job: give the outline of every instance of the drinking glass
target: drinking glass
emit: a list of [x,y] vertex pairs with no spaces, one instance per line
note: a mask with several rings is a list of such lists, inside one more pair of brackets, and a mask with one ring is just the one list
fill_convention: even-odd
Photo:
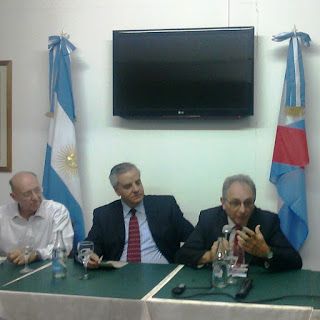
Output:
[[234,277],[233,276],[233,268],[235,267],[238,260],[238,252],[236,249],[235,251],[233,247],[230,247],[228,251],[227,259],[228,263],[228,282],[229,284],[233,284],[237,283],[237,279]]
[[85,271],[84,272],[83,276],[80,277],[80,279],[85,280],[87,280],[89,277],[87,270],[87,266],[91,255],[94,251],[94,243],[91,241],[80,241],[77,246],[78,255],[78,259],[84,266]]
[[34,270],[28,266],[28,261],[30,253],[33,251],[34,245],[34,238],[32,233],[27,231],[25,235],[20,238],[20,247],[22,248],[24,255],[25,263],[25,267],[19,272],[22,273],[28,273]]

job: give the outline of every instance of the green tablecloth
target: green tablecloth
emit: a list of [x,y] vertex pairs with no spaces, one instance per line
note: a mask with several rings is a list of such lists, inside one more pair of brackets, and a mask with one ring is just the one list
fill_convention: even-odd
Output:
[[[79,276],[84,272],[83,267],[68,259],[68,276],[64,279],[53,279],[51,275],[51,267],[44,268],[24,278],[3,287],[3,284],[20,277],[20,271],[23,267],[17,267],[7,262],[0,268],[0,317],[7,319],[20,319],[22,314],[24,319],[86,319],[90,318],[99,319],[113,319],[116,314],[118,319],[127,320],[135,319],[158,320],[169,320],[173,317],[177,320],[211,319],[213,314],[216,319],[227,320],[235,318],[240,320],[255,319],[265,319],[316,320],[320,319],[320,299],[303,297],[282,299],[277,301],[257,302],[255,300],[271,298],[284,295],[302,294],[317,295],[320,282],[319,273],[305,270],[301,270],[279,273],[271,273],[263,269],[255,268],[250,268],[250,276],[253,280],[253,287],[246,299],[238,301],[249,304],[224,302],[235,302],[232,298],[222,295],[203,295],[203,293],[228,293],[234,296],[239,288],[241,281],[236,285],[231,285],[223,289],[209,289],[211,278],[211,269],[192,269],[184,266],[178,273],[177,265],[171,264],[166,265],[131,263],[120,269],[113,269],[93,270],[89,271],[91,279],[87,280],[79,280]],[[172,298],[171,289],[181,283],[186,284],[187,288],[181,297],[202,293],[200,295],[184,299]],[[32,268],[37,269],[50,261],[32,263]],[[157,286],[161,281],[160,289],[157,293]],[[195,287],[199,289],[190,289]]]
[[[253,280],[253,287],[246,298],[238,301],[247,303],[251,302],[258,303],[280,305],[311,306],[320,310],[320,298],[303,297],[303,295],[317,295],[320,297],[319,291],[320,283],[320,272],[315,272],[307,270],[297,270],[277,273],[273,273],[262,268],[251,267],[249,275]],[[210,286],[211,276],[211,269],[194,269],[185,267],[155,295],[154,298],[177,299],[182,299],[204,301],[234,302],[235,300],[222,294],[227,293],[234,297],[240,286],[242,279],[240,279],[236,285],[230,285],[223,289],[212,288],[210,289],[201,288],[195,289],[195,287],[206,287]],[[171,289],[182,283],[185,284],[187,288],[181,296],[173,297],[171,293]],[[262,302],[256,300],[271,299],[282,296],[287,296],[289,295],[301,295],[298,297],[287,297],[279,300]]]
[[136,299],[140,299],[145,295],[173,270],[178,265],[172,264],[150,264],[130,263],[119,269],[111,269],[89,270],[90,280],[80,280],[79,277],[83,274],[84,270],[82,266],[72,261],[74,260],[67,260],[68,274],[66,278],[62,279],[53,279],[51,273],[51,267],[46,268],[27,277],[0,289],[2,290],[57,294],[78,295],[115,298]]
[[[23,266],[17,266],[7,260],[5,262],[0,265],[0,287],[1,287],[5,284],[22,276],[26,274],[19,273],[21,272],[19,271],[25,267]],[[50,262],[51,261],[41,261],[30,264],[30,268],[34,269],[34,270]]]

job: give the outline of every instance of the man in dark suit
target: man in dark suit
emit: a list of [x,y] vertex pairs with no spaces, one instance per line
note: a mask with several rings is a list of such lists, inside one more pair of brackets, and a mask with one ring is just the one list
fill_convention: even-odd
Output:
[[292,246],[281,231],[278,215],[255,207],[254,203],[256,198],[256,189],[254,183],[249,176],[241,175],[236,175],[227,178],[223,185],[221,201],[221,206],[205,210],[200,213],[198,224],[189,238],[186,242],[176,254],[176,261],[185,264],[192,266],[196,266],[211,263],[217,259],[215,254],[217,246],[217,238],[224,236],[222,229],[227,224],[232,231],[230,238],[231,243],[238,236],[238,244],[245,252],[245,263],[263,266],[271,270],[300,269],[302,266],[302,261],[300,255]]
[[[104,206],[95,209],[93,215],[93,225],[86,240],[90,240],[94,242],[95,254],[91,255],[88,265],[89,268],[95,268],[99,267],[99,256],[103,256],[103,260],[113,260],[158,263],[172,263],[176,252],[180,247],[180,242],[185,242],[194,229],[190,222],[184,218],[182,213],[173,196],[145,196],[143,186],[140,177],[140,172],[135,165],[128,163],[122,163],[112,168],[109,178],[112,186],[117,194],[121,199]],[[141,253],[137,260],[131,260],[127,259],[129,248],[129,237],[130,221],[133,215],[137,218],[139,227],[138,231],[139,243]]]

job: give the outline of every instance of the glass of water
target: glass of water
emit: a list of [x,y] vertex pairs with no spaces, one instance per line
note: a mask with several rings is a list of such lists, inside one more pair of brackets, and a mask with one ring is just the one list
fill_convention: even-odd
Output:
[[80,277],[80,279],[85,280],[87,280],[89,277],[87,270],[87,267],[91,254],[94,253],[94,245],[93,241],[80,241],[77,246],[78,255],[78,259],[83,265],[85,269],[83,276]]
[[227,259],[228,263],[228,282],[229,284],[233,284],[237,283],[237,279],[233,276],[234,274],[234,267],[236,266],[238,259],[238,250],[234,250],[233,246],[232,248],[231,246],[228,251]]
[[32,233],[30,232],[26,232],[26,234],[20,238],[20,246],[22,249],[24,256],[25,262],[25,266],[21,271],[20,269],[20,273],[28,273],[34,270],[28,266],[28,263],[29,257],[34,247],[34,238]]

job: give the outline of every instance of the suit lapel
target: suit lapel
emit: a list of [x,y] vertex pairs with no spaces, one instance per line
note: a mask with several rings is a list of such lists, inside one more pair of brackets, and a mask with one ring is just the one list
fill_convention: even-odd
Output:
[[255,228],[257,224],[257,211],[255,207],[254,209],[251,216],[248,221],[247,227],[252,230],[255,231]]
[[221,233],[223,236],[222,230],[223,226],[228,224],[228,217],[225,211],[222,209],[220,220],[221,220]]
[[113,218],[114,218],[114,226],[119,226],[114,229],[114,230],[116,234],[116,238],[117,236],[120,240],[121,245],[123,248],[125,241],[125,229],[123,213],[123,209],[122,204],[120,199],[116,204],[116,205]]
[[151,234],[154,235],[156,232],[156,225],[157,225],[156,221],[157,214],[157,210],[153,204],[152,206],[151,200],[149,196],[145,196],[143,202],[147,219],[147,223],[148,223]]
[[222,232],[223,226],[228,224],[228,220],[226,212],[224,211],[222,207],[221,206],[221,211],[219,212],[218,219],[218,223],[216,225],[217,228],[215,233],[218,234],[218,237],[222,237],[224,236]]

